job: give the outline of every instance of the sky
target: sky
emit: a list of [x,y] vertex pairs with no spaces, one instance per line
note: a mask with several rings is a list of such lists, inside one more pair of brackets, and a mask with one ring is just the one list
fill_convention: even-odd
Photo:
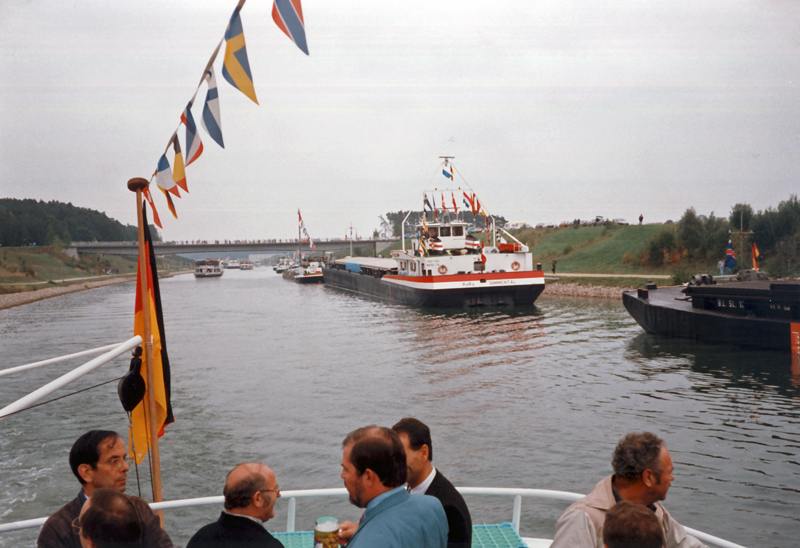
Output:
[[[179,219],[173,219],[160,192],[154,192],[165,240],[296,238],[298,208],[312,238],[342,238],[352,225],[359,235],[371,235],[385,212],[420,208],[423,190],[472,188],[488,211],[514,221],[556,223],[597,216],[654,222],[679,219],[689,206],[699,214],[727,216],[735,202],[765,210],[796,193],[800,153],[800,2],[716,0],[499,0],[490,3],[471,0],[302,0],[310,56],[303,54],[271,21],[272,2],[248,0],[240,14],[259,106],[222,79],[222,52],[215,62],[225,149],[218,147],[201,128],[204,154],[186,170],[189,193],[175,201]],[[236,6],[236,0],[0,0],[0,197],[55,200],[101,211],[126,224],[136,224],[136,202],[125,183],[133,177],[150,178]],[[439,156],[453,156],[458,176],[453,184],[442,176]],[[202,85],[192,112],[199,125],[206,88]]]

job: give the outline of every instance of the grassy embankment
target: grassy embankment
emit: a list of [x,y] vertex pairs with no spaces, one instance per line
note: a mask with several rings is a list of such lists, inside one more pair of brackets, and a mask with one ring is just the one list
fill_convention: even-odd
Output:
[[[628,226],[608,225],[594,227],[529,229],[513,230],[512,234],[529,247],[535,263],[541,263],[544,271],[551,277],[552,260],[557,260],[556,276],[561,281],[589,285],[601,285],[615,287],[638,287],[657,276],[672,276],[675,272],[670,268],[656,269],[641,265],[641,261],[648,239],[666,228],[662,225],[632,225]],[[695,266],[694,270],[713,273],[714,264]],[[605,277],[567,276],[563,274],[608,274]],[[400,241],[380,255],[389,256],[390,249],[400,249]],[[673,280],[659,279],[658,284],[671,284]],[[407,240],[407,249],[411,241]]]
[[[80,262],[49,247],[26,247],[24,248],[0,248],[0,294],[13,293],[81,282],[96,276],[106,277],[129,276],[134,277],[136,273],[137,256],[115,256],[85,255]],[[193,267],[194,262],[176,255],[157,259],[159,272],[185,270]]]

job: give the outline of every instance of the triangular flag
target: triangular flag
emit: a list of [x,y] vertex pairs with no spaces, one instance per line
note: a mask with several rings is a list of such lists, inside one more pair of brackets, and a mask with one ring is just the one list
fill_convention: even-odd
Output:
[[278,27],[307,55],[309,54],[304,27],[304,22],[300,0],[274,0],[272,15],[273,19]]
[[188,193],[188,188],[187,186],[183,158],[177,133],[173,135],[172,145],[173,143],[174,158],[173,181],[181,188]]
[[203,127],[209,135],[220,147],[224,148],[224,144],[221,129],[221,120],[218,91],[213,66],[211,66],[206,74],[205,78],[208,84],[208,89],[202,115],[201,122]]
[[178,219],[177,213],[175,209],[174,204],[170,195],[169,192],[164,189],[160,187],[158,188],[162,191],[166,198],[168,205],[168,207],[170,211],[175,219]]
[[163,227],[161,223],[151,194],[147,186],[143,191],[143,195],[149,204],[152,210],[154,223],[163,230]]
[[191,112],[192,103],[188,103],[180,118],[186,128],[185,137],[187,152],[185,165],[188,166],[202,154],[203,150],[203,144],[197,132],[196,125]]
[[234,11],[225,35],[226,47],[223,68],[223,77],[232,85],[258,105],[246,50],[244,34],[238,6]]
[[173,179],[171,167],[166,157],[166,154],[163,154],[158,163],[156,175],[156,181],[158,186],[162,189],[173,193],[178,197],[180,197],[177,185]]

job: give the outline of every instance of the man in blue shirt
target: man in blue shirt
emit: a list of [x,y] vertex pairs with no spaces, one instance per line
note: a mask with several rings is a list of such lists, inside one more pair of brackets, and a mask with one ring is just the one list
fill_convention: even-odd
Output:
[[441,503],[434,497],[426,495],[410,495],[403,486],[407,477],[407,466],[404,448],[397,434],[388,428],[369,426],[351,432],[343,441],[342,476],[352,504],[366,509],[357,527],[353,524],[342,524],[339,542],[353,548],[446,548],[448,531],[447,519]]

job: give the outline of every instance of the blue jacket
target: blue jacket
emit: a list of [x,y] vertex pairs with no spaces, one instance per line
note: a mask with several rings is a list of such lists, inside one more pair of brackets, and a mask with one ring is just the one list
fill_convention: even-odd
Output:
[[447,548],[448,524],[442,504],[435,497],[424,495],[410,495],[402,486],[390,491],[388,496],[372,507],[368,507],[356,532],[348,544],[348,548]]

